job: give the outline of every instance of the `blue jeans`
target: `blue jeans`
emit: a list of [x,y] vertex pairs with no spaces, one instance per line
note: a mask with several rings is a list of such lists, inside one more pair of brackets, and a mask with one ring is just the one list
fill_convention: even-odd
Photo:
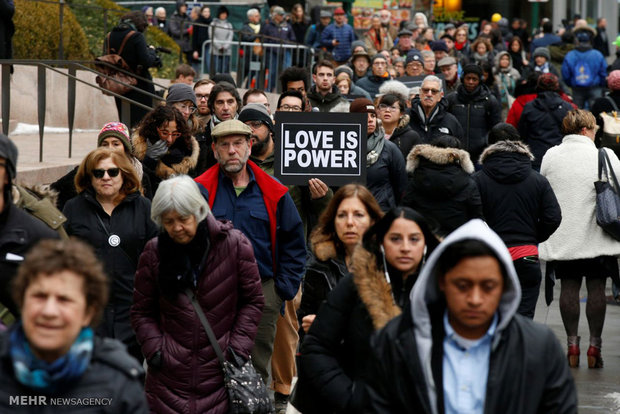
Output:
[[574,103],[581,109],[591,109],[593,102],[595,99],[603,96],[603,91],[601,87],[573,87],[572,90]]
[[220,56],[216,55],[215,58],[215,64],[214,71],[216,74],[219,73],[229,73],[230,56]]
[[279,56],[283,53],[282,60],[282,64],[281,68],[286,69],[292,65],[292,55],[290,50],[279,49],[278,53],[274,51],[266,56],[267,61],[266,65],[269,71],[269,76],[268,85],[266,91],[269,92],[275,92],[277,88],[277,80],[279,76],[278,67]]

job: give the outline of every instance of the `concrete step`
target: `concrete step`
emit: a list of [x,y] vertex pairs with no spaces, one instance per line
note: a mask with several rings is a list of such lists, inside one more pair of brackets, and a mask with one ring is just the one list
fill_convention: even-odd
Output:
[[14,134],[8,136],[14,141],[18,148],[17,182],[28,185],[39,184],[47,184],[56,180],[78,165],[89,152],[96,148],[98,131],[73,132],[72,158],[69,158],[69,133],[53,133],[45,132],[43,140],[43,162],[39,162],[39,153],[40,147],[38,134]]

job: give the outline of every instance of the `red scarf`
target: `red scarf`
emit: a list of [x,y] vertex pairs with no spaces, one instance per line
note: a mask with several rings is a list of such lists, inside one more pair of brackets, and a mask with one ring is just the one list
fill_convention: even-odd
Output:
[[455,48],[460,51],[461,50],[464,48],[467,43],[467,41],[463,42],[455,42]]

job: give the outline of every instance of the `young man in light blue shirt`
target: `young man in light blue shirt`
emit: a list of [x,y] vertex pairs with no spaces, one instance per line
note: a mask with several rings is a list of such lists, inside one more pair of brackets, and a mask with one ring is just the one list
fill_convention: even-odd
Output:
[[549,328],[517,314],[521,294],[519,282],[509,252],[499,237],[482,220],[472,220],[450,234],[429,257],[411,293],[411,309],[403,310],[403,314],[393,320],[372,339],[374,356],[369,384],[369,412],[391,413],[476,414],[490,413],[523,414],[548,412],[572,414],[577,412],[576,388],[563,351],[556,337]]

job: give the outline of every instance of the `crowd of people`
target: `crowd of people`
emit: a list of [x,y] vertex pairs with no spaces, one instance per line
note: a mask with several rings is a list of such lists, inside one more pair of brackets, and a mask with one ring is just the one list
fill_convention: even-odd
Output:
[[[15,205],[17,150],[10,138],[0,134],[0,253],[7,258],[1,265],[0,301],[18,320],[0,335],[0,407],[7,408],[12,394],[110,398],[118,413],[227,413],[230,405],[219,360],[193,303],[201,307],[225,356],[250,359],[262,379],[274,391],[274,409],[283,414],[289,403],[302,413],[415,412],[576,413],[578,400],[570,368],[580,366],[579,290],[585,277],[588,294],[586,312],[589,328],[587,367],[601,369],[606,278],[619,282],[620,243],[595,223],[595,185],[604,123],[600,115],[620,106],[620,70],[608,69],[601,49],[609,48],[601,20],[597,32],[580,19],[558,36],[544,20],[540,34],[530,36],[521,19],[492,18],[470,42],[468,27],[449,23],[437,34],[423,13],[395,28],[388,9],[377,13],[360,41],[340,9],[315,13],[320,22],[312,25],[296,4],[287,23],[282,7],[273,7],[267,29],[298,39],[322,51],[310,68],[292,59],[278,79],[277,105],[263,89],[249,89],[242,94],[227,70],[230,54],[215,41],[230,31],[225,5],[212,20],[206,5],[194,18],[212,23],[218,75],[205,79],[187,65],[180,65],[163,102],[143,114],[136,112],[129,127],[116,120],[105,124],[98,135],[97,145],[76,168],[50,185],[65,234]],[[366,129],[366,180],[332,188],[318,175],[303,185],[286,186],[274,178],[276,112],[346,112],[364,114]],[[188,7],[181,0],[170,20],[149,8],[124,16],[109,41],[122,39],[114,33],[138,28],[134,45],[143,47],[143,24],[158,25],[183,42],[188,62],[201,56],[192,47],[201,30],[181,31]],[[561,280],[560,311],[568,339],[565,352],[551,330],[533,321],[543,277],[540,260],[546,261],[546,272]],[[257,9],[247,11],[252,37],[264,33]],[[620,162],[614,150],[605,149],[613,169],[620,172]],[[406,77],[420,79],[412,89],[399,79]]]

